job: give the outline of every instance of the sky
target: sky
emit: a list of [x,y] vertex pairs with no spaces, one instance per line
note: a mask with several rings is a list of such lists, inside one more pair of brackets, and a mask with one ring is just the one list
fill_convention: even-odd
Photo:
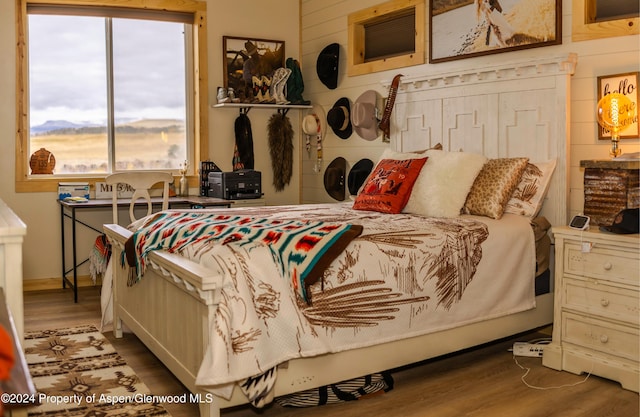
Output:
[[[33,15],[29,16],[30,124],[35,127],[49,120],[64,120],[76,123],[104,124],[106,120],[106,47],[104,18],[94,17]],[[185,107],[184,54],[184,25],[177,23],[123,19],[114,19],[113,25],[114,41],[114,67],[116,120],[135,120],[149,118],[184,118]]]

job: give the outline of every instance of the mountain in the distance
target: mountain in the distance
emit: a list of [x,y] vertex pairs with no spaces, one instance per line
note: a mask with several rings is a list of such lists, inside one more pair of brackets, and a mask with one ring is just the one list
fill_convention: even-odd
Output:
[[63,129],[73,129],[91,126],[99,126],[96,124],[78,124],[64,120],[50,120],[40,125],[30,127],[31,134],[43,133],[56,130]]
[[[64,120],[49,120],[42,124],[30,128],[31,134],[40,134],[63,129],[75,129],[99,127],[104,127],[104,124],[94,123],[75,123]],[[141,129],[155,129],[172,126],[184,126],[184,121],[176,119],[155,119],[129,120],[123,119],[121,120],[117,120],[117,127],[131,127]]]

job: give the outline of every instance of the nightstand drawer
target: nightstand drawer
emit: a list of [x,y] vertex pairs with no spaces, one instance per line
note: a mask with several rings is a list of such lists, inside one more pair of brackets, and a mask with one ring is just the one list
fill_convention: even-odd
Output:
[[621,326],[613,323],[581,316],[569,313],[563,313],[562,317],[564,332],[562,338],[564,342],[570,343],[609,354],[635,361],[637,362],[640,353],[639,346],[639,334],[638,329],[630,326]]
[[631,323],[636,326],[640,325],[640,303],[637,291],[630,290],[591,282],[567,278],[563,279],[564,289],[564,298],[563,303],[567,308],[579,310],[593,315],[597,315]]
[[638,286],[640,281],[639,271],[640,257],[637,251],[620,251],[598,247],[597,245],[592,248],[590,252],[582,252],[581,245],[570,241],[566,243],[564,250],[564,269],[565,273],[581,276],[614,281],[628,284]]

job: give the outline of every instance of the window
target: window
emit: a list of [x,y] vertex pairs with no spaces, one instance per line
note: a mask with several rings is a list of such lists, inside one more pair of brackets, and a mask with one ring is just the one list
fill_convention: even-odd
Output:
[[403,12],[399,13],[381,21],[374,21],[365,25],[365,48],[364,61],[366,62],[414,53],[415,53],[415,18],[413,10]]
[[632,35],[636,35],[640,33],[640,18],[638,12],[639,9],[637,0],[572,0],[572,41],[581,41],[608,37]]
[[348,74],[352,76],[415,65],[423,64],[425,57],[425,11],[424,0],[394,0],[350,14],[348,18],[349,51],[348,58]]
[[[61,178],[77,180],[101,180],[105,175],[117,171],[157,169],[177,171],[185,160],[196,161],[206,152],[206,101],[200,91],[206,91],[206,78],[198,77],[206,43],[203,2],[185,2],[175,10],[153,10],[145,0],[130,0],[131,7],[139,3],[140,9],[111,7],[108,0],[98,7],[41,4],[38,0],[29,2],[22,10],[22,26],[27,42],[19,47],[20,67],[18,85],[26,87],[18,92],[18,109],[26,110],[24,115],[18,118],[18,133],[16,191],[53,191]],[[30,156],[43,147],[55,157],[54,175],[32,175],[29,165]],[[193,174],[193,186],[197,181]]]
[[593,19],[594,22],[613,20],[628,18],[638,17],[640,13],[640,3],[636,0],[595,0],[595,15]]

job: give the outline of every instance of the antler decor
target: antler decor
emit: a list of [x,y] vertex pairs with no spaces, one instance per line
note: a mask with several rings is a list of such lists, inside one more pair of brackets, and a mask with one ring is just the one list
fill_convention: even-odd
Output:
[[399,74],[394,77],[390,87],[389,94],[387,100],[382,118],[379,123],[378,127],[383,133],[383,140],[390,140],[390,118],[395,101],[400,79],[403,75]]

